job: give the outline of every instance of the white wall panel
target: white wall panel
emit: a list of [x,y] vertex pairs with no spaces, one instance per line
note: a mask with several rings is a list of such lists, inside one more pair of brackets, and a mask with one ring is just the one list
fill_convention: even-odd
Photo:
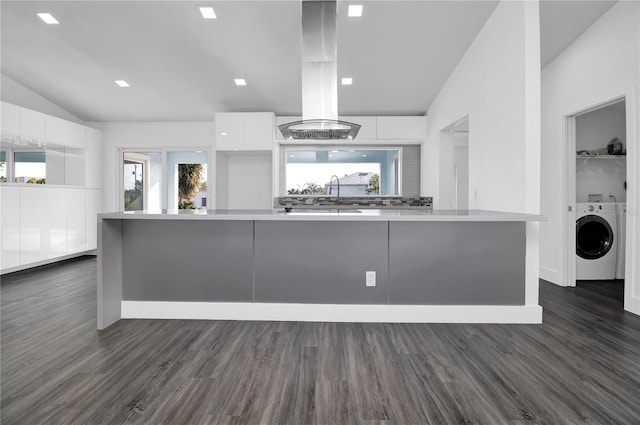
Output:
[[43,188],[47,206],[46,214],[47,229],[49,233],[49,245],[47,254],[47,258],[62,256],[67,254],[67,210],[76,206],[69,204],[67,194],[70,189],[60,188]]
[[85,130],[85,183],[87,188],[98,188],[102,187],[102,177],[103,165],[102,160],[101,131],[88,127]]
[[86,215],[85,219],[86,229],[86,249],[89,250],[97,249],[97,214],[101,211],[102,195],[100,189],[86,189],[86,209],[85,213]]
[[20,133],[20,107],[6,102],[1,102],[0,107],[0,129],[4,132],[8,132],[18,134]]
[[86,225],[87,215],[86,189],[64,189],[67,197],[66,237],[67,241],[67,254],[82,252],[87,250],[87,229]]
[[44,189],[33,187],[20,188],[20,207],[19,211],[20,217],[21,264],[28,264],[46,259],[49,254],[50,239],[48,221],[47,217],[48,213],[48,198]]
[[27,136],[41,139],[45,139],[45,114],[25,108],[21,108],[20,123],[20,133]]
[[272,196],[271,191],[272,187],[271,183],[272,179],[272,166],[271,153],[264,154],[248,155],[244,154],[234,155],[229,155],[227,159],[228,204],[227,205],[228,209],[268,209],[272,208]]
[[1,248],[0,253],[0,269],[5,269],[18,266],[20,265],[20,197],[19,188],[7,186],[3,187],[0,186],[0,212],[1,216],[0,221],[1,232],[0,241]]
[[426,117],[422,116],[379,116],[377,119],[377,139],[414,139],[423,140],[426,136]]

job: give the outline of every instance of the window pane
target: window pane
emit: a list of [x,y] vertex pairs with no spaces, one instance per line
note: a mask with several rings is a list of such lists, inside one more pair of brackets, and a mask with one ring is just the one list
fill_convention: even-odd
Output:
[[1,151],[0,154],[0,183],[4,183],[7,182],[7,163],[6,158],[7,156],[5,151]]
[[207,209],[207,152],[201,151],[176,151],[167,153],[167,171],[168,209]]
[[362,196],[387,195],[398,195],[398,160],[399,150],[370,149],[366,150],[290,150],[286,152],[287,159],[286,170],[286,195],[310,195],[337,194],[336,176],[340,185],[340,195]]
[[160,210],[162,207],[161,189],[162,169],[162,154],[159,152],[125,152],[123,155],[123,173],[124,207],[124,211],[147,210]]
[[15,177],[14,181],[20,183],[44,184],[46,180],[46,156],[45,152],[32,152],[14,152],[14,173]]

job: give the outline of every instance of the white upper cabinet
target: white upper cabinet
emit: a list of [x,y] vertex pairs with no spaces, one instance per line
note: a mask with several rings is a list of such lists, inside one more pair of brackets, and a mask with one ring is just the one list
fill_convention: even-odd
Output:
[[271,151],[273,142],[274,132],[274,113],[218,113],[215,115],[216,137],[216,150],[223,151],[243,150],[248,151]]
[[3,132],[7,132],[16,134],[20,134],[20,107],[6,102],[1,102],[0,117],[0,128]]
[[373,140],[377,138],[377,117],[373,116],[340,116],[339,120],[348,122],[360,125],[361,127],[356,137],[356,140]]
[[377,139],[418,139],[422,140],[426,138],[426,117],[422,116],[391,116],[383,117],[377,117]]
[[85,148],[85,127],[81,125],[52,116],[46,115],[46,140],[60,145],[81,148]]
[[244,150],[262,151],[266,150],[271,151],[273,146],[274,132],[274,124],[275,118],[273,113],[244,113]]
[[20,117],[20,134],[33,138],[40,139],[45,139],[46,136],[45,131],[45,123],[46,121],[45,114],[25,108],[21,108]]
[[85,165],[86,187],[93,188],[98,188],[102,187],[102,172],[101,149],[101,131],[88,127],[86,127],[86,137],[85,141],[86,145],[85,150]]
[[218,113],[215,115],[216,143],[216,150],[223,150],[244,149],[244,118],[242,113]]

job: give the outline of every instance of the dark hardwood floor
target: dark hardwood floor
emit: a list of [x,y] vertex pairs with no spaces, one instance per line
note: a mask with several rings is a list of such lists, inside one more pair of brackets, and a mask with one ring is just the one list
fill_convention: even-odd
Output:
[[140,320],[124,320],[102,332],[96,331],[96,260],[91,258],[2,277],[1,291],[1,414],[2,424],[178,424],[337,424],[639,424],[640,416],[640,318],[623,311],[621,301],[599,287],[561,288],[541,281],[541,302],[544,308],[544,325],[383,324]]

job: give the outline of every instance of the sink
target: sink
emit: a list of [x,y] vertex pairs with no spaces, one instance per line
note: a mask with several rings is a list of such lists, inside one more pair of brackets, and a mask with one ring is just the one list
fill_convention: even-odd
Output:
[[342,215],[359,214],[363,212],[361,210],[353,209],[347,209],[330,208],[326,209],[294,209],[290,211],[282,210],[277,211],[280,213],[284,213],[290,215]]

